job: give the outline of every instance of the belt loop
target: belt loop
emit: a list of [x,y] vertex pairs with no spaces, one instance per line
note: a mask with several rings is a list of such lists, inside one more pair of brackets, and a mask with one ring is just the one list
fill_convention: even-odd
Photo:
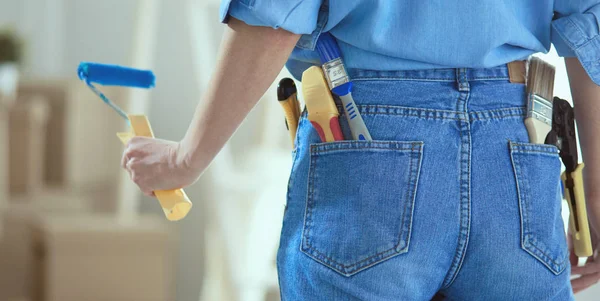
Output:
[[457,68],[456,71],[456,79],[459,91],[464,92],[469,91],[470,88],[467,76],[467,69],[465,68]]

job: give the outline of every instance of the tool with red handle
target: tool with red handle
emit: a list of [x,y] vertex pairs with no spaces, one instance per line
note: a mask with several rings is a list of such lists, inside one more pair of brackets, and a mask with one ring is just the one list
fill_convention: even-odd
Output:
[[304,99],[308,113],[308,118],[319,135],[322,142],[327,142],[345,140],[341,130],[338,118],[339,112],[331,94],[330,90],[321,68],[314,66],[304,71],[302,78],[302,88]]

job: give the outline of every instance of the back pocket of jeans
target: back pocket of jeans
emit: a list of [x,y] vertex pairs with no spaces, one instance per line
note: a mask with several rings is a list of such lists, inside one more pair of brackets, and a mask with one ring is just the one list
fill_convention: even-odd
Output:
[[516,179],[521,218],[521,244],[523,249],[536,258],[556,275],[560,274],[566,267],[568,263],[568,251],[564,226],[561,214],[562,202],[560,183],[561,164],[557,147],[550,145],[509,142],[512,162]]
[[410,240],[413,211],[421,163],[423,142],[373,141],[339,141],[339,142],[311,144],[307,200],[301,250],[308,256],[343,275],[350,276],[394,256],[407,252]]

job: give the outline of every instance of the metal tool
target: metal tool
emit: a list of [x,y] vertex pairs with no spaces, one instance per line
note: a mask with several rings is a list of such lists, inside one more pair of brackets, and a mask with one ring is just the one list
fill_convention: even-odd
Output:
[[554,97],[553,104],[553,118],[552,129],[546,139],[545,143],[556,145],[560,151],[560,156],[565,168],[565,172],[561,175],[565,197],[569,205],[570,211],[570,218],[569,225],[573,241],[575,254],[580,257],[590,257],[593,253],[587,211],[585,196],[583,176],[582,172],[584,167],[584,163],[579,163],[574,113],[573,107],[567,101],[558,97]]

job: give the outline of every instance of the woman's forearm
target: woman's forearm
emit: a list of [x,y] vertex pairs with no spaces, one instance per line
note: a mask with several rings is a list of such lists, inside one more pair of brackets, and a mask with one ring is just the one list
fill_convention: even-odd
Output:
[[583,68],[577,58],[566,58],[566,63],[571,89],[573,99],[581,149],[585,164],[584,175],[586,183],[585,187],[588,201],[588,205],[591,205],[600,210],[600,141],[599,137],[600,131],[600,87],[593,82]]
[[189,164],[196,168],[203,170],[213,159],[279,74],[300,36],[281,29],[276,30],[271,28],[250,26],[232,17],[225,31],[219,54],[218,63],[207,90],[197,108],[194,117],[186,134],[181,143],[181,147]]

